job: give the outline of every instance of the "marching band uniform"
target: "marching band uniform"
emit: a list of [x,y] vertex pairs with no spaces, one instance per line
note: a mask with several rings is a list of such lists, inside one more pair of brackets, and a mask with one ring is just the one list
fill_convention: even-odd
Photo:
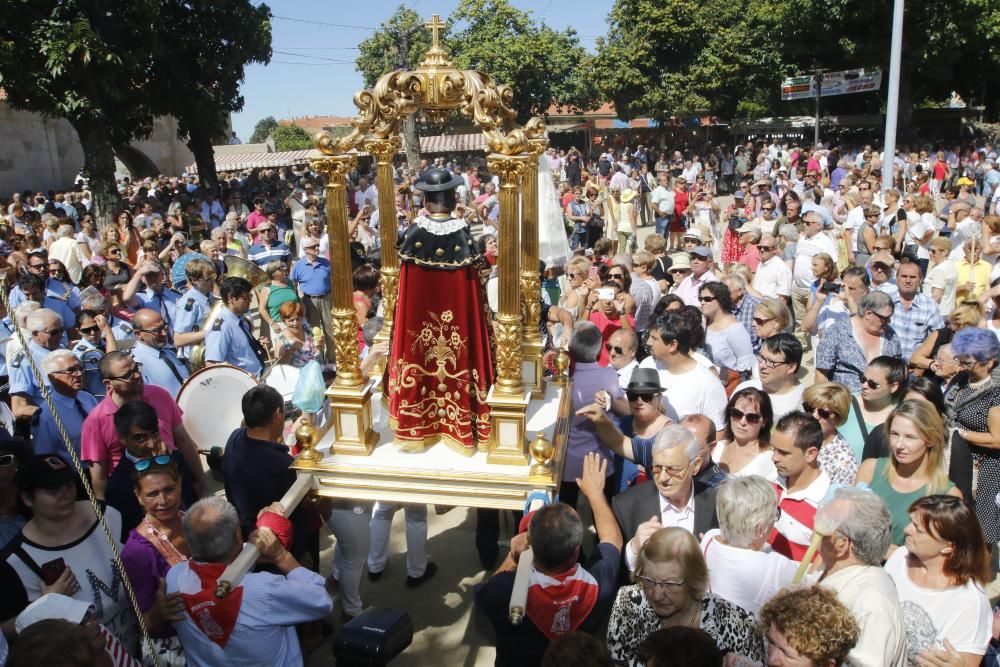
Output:
[[259,378],[264,366],[265,359],[263,347],[251,333],[251,325],[246,319],[235,314],[228,308],[223,308],[220,315],[213,323],[206,333],[205,344],[205,362],[225,362],[241,368]]
[[[201,325],[211,308],[214,300],[194,287],[190,287],[179,299],[175,308],[175,319],[173,329],[174,333],[188,333],[200,330]],[[178,356],[184,359],[188,358],[190,345],[179,349]]]
[[132,349],[131,353],[136,362],[142,364],[141,373],[145,383],[157,385],[165,389],[175,400],[184,381],[189,377],[190,373],[186,365],[179,360],[174,350],[165,346],[161,348],[156,348],[141,341],[137,340]]

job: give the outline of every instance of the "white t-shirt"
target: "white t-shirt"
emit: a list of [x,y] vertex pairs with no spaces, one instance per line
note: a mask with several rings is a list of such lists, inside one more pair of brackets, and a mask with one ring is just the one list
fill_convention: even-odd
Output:
[[675,198],[673,190],[664,186],[659,186],[652,191],[651,200],[653,204],[657,209],[660,216],[666,216],[673,215],[675,210]]
[[944,639],[948,639],[958,652],[979,655],[984,655],[991,636],[992,624],[992,615],[989,601],[983,589],[971,580],[966,585],[936,590],[919,587],[910,580],[906,568],[907,548],[903,546],[896,550],[883,567],[895,584],[903,616],[907,640],[907,657],[912,662],[919,653],[930,647],[944,648]]
[[794,286],[803,289],[808,289],[811,285],[815,278],[812,268],[812,259],[820,253],[827,253],[833,260],[835,267],[838,259],[838,250],[836,242],[824,233],[819,232],[811,238],[801,235],[797,243],[793,269]]
[[[768,393],[771,402],[773,417],[774,424],[782,417],[794,411],[801,409],[802,398],[805,388],[803,384],[796,384],[792,391],[782,394],[776,394]],[[750,387],[763,390],[762,384],[759,377],[754,377],[738,385],[733,393],[735,393],[745,388]]]
[[[744,608],[756,616],[762,606],[784,587],[791,583],[797,569],[797,563],[774,551],[767,545],[760,551],[730,546],[719,542],[720,530],[714,529],[706,533],[701,541],[701,548],[709,570],[710,592]],[[746,575],[753,572],[753,576]]]
[[[727,471],[728,477],[740,477],[753,475],[757,475],[772,481],[777,478],[777,472],[772,459],[772,454],[770,450],[766,450],[757,454],[751,462],[738,471]],[[720,464],[724,451],[730,442],[724,440],[716,443],[711,454],[712,461],[716,464]]]
[[766,297],[775,298],[779,296],[789,296],[792,278],[792,273],[785,261],[780,256],[776,255],[759,265],[753,279],[752,288]]
[[917,255],[918,259],[930,259],[929,249],[920,240],[929,230],[934,228],[934,215],[927,213],[916,216],[908,216],[909,225],[904,242],[904,250],[906,245],[917,245]]
[[929,271],[924,289],[927,296],[932,296],[932,290],[935,288],[943,290],[939,306],[939,311],[943,318],[948,318],[955,306],[958,272],[954,262],[949,259],[936,265]]
[[661,385],[665,388],[665,395],[681,419],[690,414],[703,414],[711,419],[720,430],[724,424],[727,400],[724,388],[718,377],[699,363],[691,371],[681,374],[675,374],[669,371],[651,356],[639,363],[642,368],[654,368],[659,372]]
[[[844,232],[850,231],[855,232],[861,228],[865,221],[864,210],[862,206],[858,205],[851,209],[846,217],[843,227]],[[852,236],[852,245],[857,246],[853,236]]]

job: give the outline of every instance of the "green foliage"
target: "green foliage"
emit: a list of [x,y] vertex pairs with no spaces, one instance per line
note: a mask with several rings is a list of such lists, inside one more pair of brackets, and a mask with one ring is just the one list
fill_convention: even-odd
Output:
[[281,151],[301,150],[311,148],[313,144],[312,138],[306,130],[298,125],[291,124],[289,125],[279,125],[272,133],[276,150]]
[[266,141],[268,136],[278,127],[278,123],[273,116],[267,116],[259,121],[255,126],[252,134],[249,139],[249,143],[262,143]]
[[[443,46],[448,50],[455,65],[462,69],[478,69],[491,75],[497,83],[511,85],[514,94],[512,104],[522,122],[531,116],[543,114],[551,104],[573,108],[588,108],[596,105],[597,91],[590,72],[589,58],[574,30],[558,31],[533,19],[530,13],[513,8],[506,0],[461,0],[442,34]],[[423,18],[416,12],[401,5],[385,25],[390,28],[379,30],[359,45],[361,52],[357,60],[357,68],[363,75],[366,87],[373,85],[381,75],[400,66],[401,35],[409,40],[406,66],[412,68],[420,62],[430,46],[430,33],[423,25]]]
[[360,53],[356,61],[356,69],[362,74],[366,88],[373,86],[380,76],[398,68],[403,64],[402,50],[407,50],[405,68],[413,68],[422,60],[431,44],[430,32],[424,28],[424,19],[415,11],[400,4],[396,11],[390,19],[383,23],[382,29],[376,31],[368,38],[358,44]]

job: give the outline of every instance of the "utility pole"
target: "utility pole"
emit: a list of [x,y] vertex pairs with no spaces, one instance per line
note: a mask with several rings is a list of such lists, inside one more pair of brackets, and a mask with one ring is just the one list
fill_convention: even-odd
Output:
[[[417,24],[407,29],[402,30],[388,24],[384,24],[385,31],[395,39],[397,48],[397,67],[406,70],[409,66],[409,54],[412,35],[423,29],[423,25]],[[404,141],[406,145],[407,164],[411,170],[417,169],[420,163],[420,147],[416,127],[416,114],[409,114],[403,120],[402,129]]]
[[816,68],[814,76],[815,110],[815,122],[813,148],[819,145],[820,139],[820,123],[823,71],[822,69]]
[[901,56],[901,47],[903,27],[904,0],[894,0],[894,6],[891,43],[889,81],[887,99],[886,120],[884,142],[884,155],[882,169],[882,188],[883,192],[894,187],[896,140],[897,119],[898,115]]

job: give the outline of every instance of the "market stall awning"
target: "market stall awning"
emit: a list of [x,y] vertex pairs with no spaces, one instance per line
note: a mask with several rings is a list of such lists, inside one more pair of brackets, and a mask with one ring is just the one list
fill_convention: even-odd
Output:
[[[216,168],[217,172],[234,171],[257,168],[277,168],[308,163],[311,159],[315,159],[323,156],[315,149],[304,149],[292,151],[272,152],[237,153],[226,155],[216,156]],[[187,169],[188,173],[197,173],[197,164],[192,164]]]
[[547,125],[547,130],[550,134],[557,133],[566,133],[586,130],[592,126],[587,122],[580,122],[567,125]]
[[481,131],[476,133],[449,135],[436,135],[424,137],[420,137],[420,145],[421,153],[441,153],[483,151],[487,145],[485,136]]

